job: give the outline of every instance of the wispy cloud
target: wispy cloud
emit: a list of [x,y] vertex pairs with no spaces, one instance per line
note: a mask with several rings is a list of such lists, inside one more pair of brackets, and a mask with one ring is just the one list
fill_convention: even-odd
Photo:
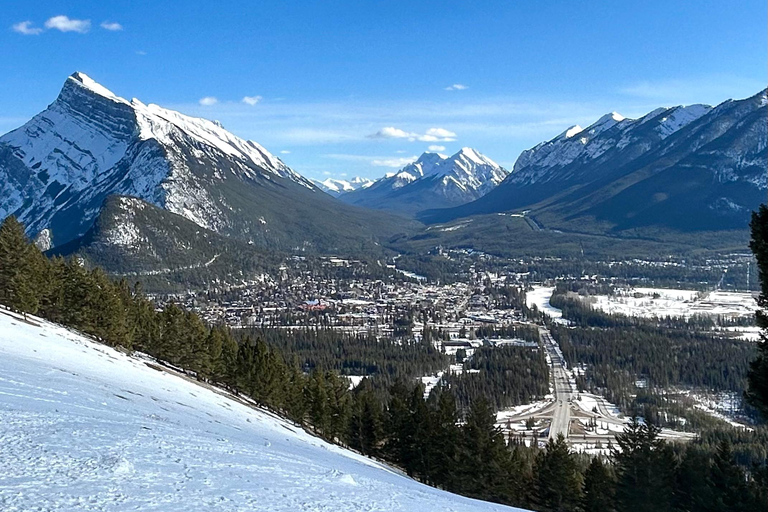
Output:
[[696,102],[707,102],[711,104],[715,104],[729,98],[738,98],[750,96],[765,88],[765,84],[754,80],[732,75],[714,75],[697,77],[659,80],[646,80],[627,85],[619,89],[620,94],[669,106],[677,104],[690,102],[690,98],[696,98]]
[[260,102],[263,99],[262,96],[244,96],[241,101],[246,104],[253,106]]
[[443,151],[447,148],[445,146],[439,145],[431,145],[427,147],[429,151],[438,152]]
[[288,150],[281,150],[280,153],[283,154],[289,154],[292,152]]
[[463,84],[456,83],[444,88],[444,90],[449,91],[465,90],[469,87]]
[[100,25],[103,29],[111,31],[119,31],[123,30],[123,26],[119,23],[115,22],[103,21]]
[[368,164],[372,166],[379,167],[400,168],[417,160],[418,156],[402,157],[380,156],[375,156],[355,154],[343,154],[334,153],[321,155],[321,157],[350,162],[355,162]]
[[72,19],[64,15],[59,15],[49,18],[45,23],[45,27],[49,29],[55,29],[64,32],[68,32],[87,33],[90,29],[92,21],[88,20]]
[[371,161],[371,165],[379,167],[400,168],[411,163],[415,161],[419,157],[413,156],[411,157],[390,158],[384,159],[375,159]]
[[367,137],[374,139],[405,139],[412,141],[432,142],[445,141],[447,142],[456,140],[456,133],[443,128],[429,128],[426,132],[422,134],[414,132],[410,132],[394,127],[385,127]]
[[208,96],[201,98],[198,102],[200,105],[205,106],[210,106],[214,105],[218,103],[218,99],[215,97],[209,96]]
[[33,26],[33,22],[29,21],[23,21],[13,25],[12,30],[18,33],[25,35],[37,35],[44,31],[42,28]]

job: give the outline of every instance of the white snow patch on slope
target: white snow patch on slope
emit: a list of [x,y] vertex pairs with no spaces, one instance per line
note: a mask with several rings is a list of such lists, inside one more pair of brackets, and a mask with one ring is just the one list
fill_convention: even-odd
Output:
[[149,368],[144,361],[90,341],[64,328],[32,318],[33,326],[0,308],[0,509],[7,511],[48,510],[102,510],[311,511],[322,510],[345,511],[509,511],[509,507],[467,499],[417,483],[372,460],[317,439],[289,423],[185,378]]

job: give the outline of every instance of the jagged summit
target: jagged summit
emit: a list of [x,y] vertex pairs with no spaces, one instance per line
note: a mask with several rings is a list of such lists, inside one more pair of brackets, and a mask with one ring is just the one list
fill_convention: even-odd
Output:
[[350,180],[345,180],[330,178],[321,181],[317,180],[313,180],[315,184],[322,190],[331,195],[337,197],[342,194],[363,188],[366,188],[372,185],[374,181],[370,179],[361,177],[355,177]]
[[402,213],[412,213],[430,206],[448,206],[462,204],[480,197],[503,181],[508,172],[490,159],[470,147],[464,147],[451,156],[426,151],[415,161],[405,166],[398,172],[388,174],[365,189],[342,195],[341,199],[352,204],[378,209],[384,209]]
[[[324,224],[323,218],[345,218],[352,223],[366,223],[371,215],[338,204],[256,142],[240,138],[224,129],[218,122],[186,115],[160,106],[122,98],[79,71],[67,78],[56,100],[23,126],[0,137],[0,220],[13,213],[27,226],[30,237],[48,228],[53,247],[69,242],[87,233],[109,195],[131,196],[182,216],[200,226],[218,233],[284,249],[302,247],[320,250],[319,245],[330,244],[328,250],[342,239],[370,238],[372,230],[361,236],[340,225],[337,230]],[[328,214],[306,219],[311,209]],[[312,227],[321,222],[324,228]]]
[[65,85],[71,81],[76,83],[94,93],[107,98],[116,100],[128,103],[124,99],[117,96],[111,91],[94,80],[84,73],[77,71],[69,76]]
[[418,217],[426,222],[443,222],[471,215],[526,210],[560,220],[567,229],[582,229],[582,223],[600,221],[616,230],[650,226],[672,226],[681,230],[704,229],[740,229],[748,225],[748,213],[763,201],[766,187],[767,104],[766,91],[746,99],[726,101],[715,107],[701,104],[658,108],[637,119],[626,118],[615,112],[607,113],[583,130],[576,126],[523,152],[517,160],[510,175],[498,186],[478,200],[455,208],[425,212]]

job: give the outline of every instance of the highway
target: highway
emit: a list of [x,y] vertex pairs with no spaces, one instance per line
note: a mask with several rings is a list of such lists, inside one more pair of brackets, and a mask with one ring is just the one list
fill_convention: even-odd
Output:
[[[605,444],[614,439],[618,427],[619,432],[626,424],[628,419],[616,416],[609,410],[603,397],[595,397],[597,411],[587,410],[589,406],[580,401],[580,396],[572,386],[568,379],[567,364],[557,343],[546,328],[539,326],[540,340],[550,359],[550,380],[553,390],[554,400],[533,410],[505,418],[504,422],[513,423],[529,419],[540,420],[549,420],[548,439],[554,439],[561,433],[570,443],[581,443],[594,444],[598,442]],[[681,441],[687,441],[696,437],[695,434],[664,429],[661,435],[666,439]],[[600,434],[585,426],[590,420],[601,426]]]
[[571,414],[572,401],[574,394],[565,369],[565,363],[558,345],[552,337],[550,332],[545,327],[540,327],[539,331],[541,340],[551,360],[550,373],[550,378],[553,385],[555,401],[552,413],[552,419],[549,431],[549,439],[555,439],[560,433],[566,438],[568,438]]

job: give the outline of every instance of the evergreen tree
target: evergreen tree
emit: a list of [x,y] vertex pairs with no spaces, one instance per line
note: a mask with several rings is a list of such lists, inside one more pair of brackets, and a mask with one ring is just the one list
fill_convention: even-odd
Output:
[[675,509],[680,511],[693,512],[706,510],[712,502],[712,494],[709,484],[710,458],[707,453],[695,446],[689,445],[685,450],[680,462],[676,475]]
[[503,436],[495,424],[496,416],[487,399],[481,398],[473,403],[462,430],[462,441],[460,445],[458,476],[458,486],[468,495],[482,499],[500,502],[508,502],[512,495],[511,487],[508,479],[510,455]]
[[715,454],[710,473],[709,483],[712,499],[705,510],[724,512],[748,512],[754,510],[750,504],[750,498],[746,483],[746,477],[743,470],[735,463],[730,443],[724,439],[718,446]]
[[756,258],[760,285],[760,294],[757,301],[759,308],[756,313],[756,321],[758,326],[762,328],[761,338],[758,344],[758,355],[751,364],[748,376],[748,389],[746,393],[746,399],[768,419],[768,315],[764,312],[768,310],[768,207],[761,205],[758,211],[752,213],[751,229],[752,237],[750,246]]
[[458,446],[461,440],[461,432],[457,425],[458,421],[455,398],[449,391],[442,389],[434,389],[430,395],[430,401],[436,401],[435,410],[432,416],[431,434],[428,440],[427,448],[432,466],[430,473],[431,482],[435,485],[445,488],[453,488],[455,484],[455,469],[458,463],[457,458]]
[[614,510],[613,499],[614,488],[615,484],[607,467],[599,456],[592,457],[592,459],[584,477],[584,481],[582,505],[584,512],[610,512]]
[[39,252],[35,246],[30,243],[25,234],[23,225],[17,221],[14,216],[8,216],[0,226],[0,301],[15,310],[24,313],[36,314],[40,301],[37,288],[40,269],[36,265],[39,261],[35,256],[35,252]]
[[660,428],[646,422],[640,423],[637,418],[633,417],[623,433],[616,435],[618,447],[613,449],[612,454],[618,477],[616,494],[617,508],[621,510],[631,510],[639,512],[665,512],[672,510],[673,492],[672,487],[675,465],[673,456],[663,440],[659,438]]
[[575,457],[570,451],[563,435],[559,434],[556,440],[550,439],[545,450],[539,454],[536,461],[535,468],[536,479],[534,492],[535,496],[534,502],[539,506],[541,511],[563,512],[576,510],[581,498],[581,478]]

